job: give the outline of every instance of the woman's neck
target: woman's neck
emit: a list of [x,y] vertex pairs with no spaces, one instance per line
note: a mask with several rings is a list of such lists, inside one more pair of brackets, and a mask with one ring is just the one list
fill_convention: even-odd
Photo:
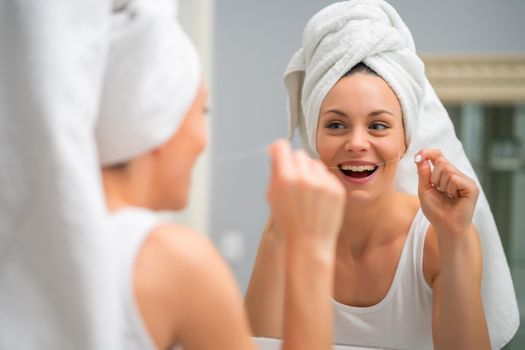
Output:
[[392,190],[384,194],[376,201],[365,203],[355,203],[349,202],[346,207],[346,211],[341,233],[338,240],[338,249],[342,249],[350,253],[354,256],[359,256],[368,250],[372,246],[384,244],[399,238],[399,235],[405,232],[399,228],[406,226],[407,218],[410,220],[417,209],[418,204],[412,196]]
[[108,169],[102,169],[102,176],[104,187],[106,203],[109,212],[114,212],[127,207],[142,207],[146,206],[146,198],[143,193],[138,190],[142,187],[137,184],[134,184],[135,180],[124,171]]

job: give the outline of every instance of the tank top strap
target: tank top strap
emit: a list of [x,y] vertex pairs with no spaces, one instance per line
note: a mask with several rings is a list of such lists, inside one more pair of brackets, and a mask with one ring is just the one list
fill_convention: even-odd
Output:
[[410,242],[407,242],[410,247],[411,253],[411,275],[413,279],[412,283],[417,284],[419,290],[424,290],[428,292],[432,291],[424,276],[423,269],[424,246],[426,235],[430,224],[420,207],[414,219],[411,227],[411,231],[407,239]]
[[159,223],[159,221],[156,215],[153,211],[143,208],[125,208],[111,215],[111,219],[114,230],[115,240],[117,247],[121,254],[121,259],[125,257],[125,262],[134,262],[138,253],[147,237],[151,232]]
[[146,326],[143,320],[137,303],[135,299],[134,286],[134,272],[137,259],[145,241],[154,229],[159,224],[159,220],[154,212],[143,208],[127,208],[111,214],[111,222],[113,226],[114,241],[116,249],[115,256],[121,282],[121,293],[123,300],[123,321],[121,334],[124,348],[132,350],[154,350],[156,347],[153,340],[149,334]]
[[[405,304],[409,299],[423,299],[428,300],[432,291],[424,277],[423,268],[424,242],[429,225],[429,221],[425,216],[421,208],[419,208],[416,213],[409,228],[395,273],[391,287],[382,303],[387,301],[390,305],[395,299],[395,303]],[[392,308],[392,305],[387,306]]]

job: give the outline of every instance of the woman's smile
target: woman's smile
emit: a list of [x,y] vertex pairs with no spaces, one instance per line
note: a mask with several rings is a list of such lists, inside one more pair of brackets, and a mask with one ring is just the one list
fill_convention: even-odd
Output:
[[359,184],[363,184],[371,181],[378,167],[377,163],[366,161],[349,161],[338,164],[338,168],[340,172],[345,180],[351,183]]

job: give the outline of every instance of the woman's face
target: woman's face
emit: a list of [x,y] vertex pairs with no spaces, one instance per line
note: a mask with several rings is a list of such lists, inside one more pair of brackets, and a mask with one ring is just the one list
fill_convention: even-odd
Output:
[[157,205],[158,209],[164,209],[179,210],[183,208],[187,205],[191,180],[191,176],[193,168],[198,157],[205,148],[208,142],[208,136],[205,116],[207,112],[207,91],[203,83],[201,85],[194,101],[180,125],[177,131],[166,143],[157,150],[156,184],[159,195],[157,199]]
[[317,132],[317,148],[321,161],[332,170],[346,187],[348,195],[355,201],[370,201],[378,198],[384,193],[394,189],[393,183],[397,167],[397,162],[402,156],[406,150],[405,139],[401,107],[396,95],[383,79],[377,76],[363,73],[355,73],[339,80],[327,95],[321,106]]

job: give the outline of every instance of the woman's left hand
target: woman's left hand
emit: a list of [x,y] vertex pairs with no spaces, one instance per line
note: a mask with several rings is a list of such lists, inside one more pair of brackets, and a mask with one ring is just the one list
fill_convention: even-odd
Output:
[[464,174],[456,168],[445,158],[440,150],[436,149],[426,149],[418,152],[414,160],[417,164],[419,180],[418,193],[421,207],[425,215],[438,232],[446,232],[453,235],[461,235],[469,229],[472,223],[472,219],[476,203],[479,193],[479,189],[476,182]]

